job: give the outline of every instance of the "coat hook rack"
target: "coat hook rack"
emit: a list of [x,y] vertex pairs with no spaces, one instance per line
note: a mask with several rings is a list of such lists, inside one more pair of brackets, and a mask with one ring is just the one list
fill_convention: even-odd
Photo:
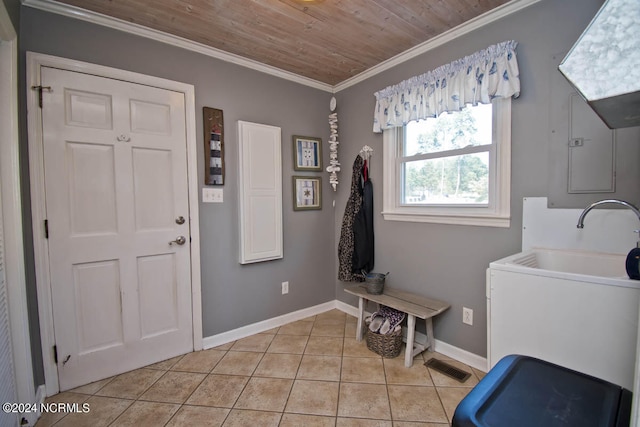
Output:
[[362,156],[365,160],[369,161],[370,158],[373,153],[373,149],[367,145],[364,145],[360,151],[361,158]]

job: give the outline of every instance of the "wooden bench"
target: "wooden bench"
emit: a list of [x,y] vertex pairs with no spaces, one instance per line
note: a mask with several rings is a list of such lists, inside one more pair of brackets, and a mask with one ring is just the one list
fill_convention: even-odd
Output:
[[[405,367],[411,367],[414,357],[418,354],[433,347],[434,343],[433,328],[432,318],[448,309],[450,305],[441,301],[423,297],[415,294],[391,288],[385,286],[382,294],[377,295],[368,293],[365,285],[355,285],[345,288],[346,292],[359,297],[359,311],[356,335],[356,340],[361,341],[363,337],[364,318],[366,301],[370,301],[390,307],[403,312],[407,314],[407,331],[405,355]],[[423,345],[415,342],[415,329],[416,317],[426,320],[427,343]],[[409,343],[412,343],[411,348]]]

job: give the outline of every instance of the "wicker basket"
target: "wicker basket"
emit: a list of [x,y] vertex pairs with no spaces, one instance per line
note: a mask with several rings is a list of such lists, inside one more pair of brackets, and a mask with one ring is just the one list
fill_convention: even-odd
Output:
[[400,354],[402,347],[402,329],[399,327],[397,331],[387,334],[381,334],[373,332],[367,328],[366,333],[366,338],[367,348],[385,358],[392,358],[396,357]]

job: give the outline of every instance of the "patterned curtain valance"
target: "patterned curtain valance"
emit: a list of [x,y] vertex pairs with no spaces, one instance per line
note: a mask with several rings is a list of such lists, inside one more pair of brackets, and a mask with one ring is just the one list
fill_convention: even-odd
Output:
[[515,50],[518,42],[506,41],[487,48],[418,76],[413,77],[375,93],[376,98],[373,131],[379,133],[386,129],[402,126],[410,121],[436,117],[444,112],[459,111],[468,104],[490,103],[493,98],[502,97],[518,97],[520,92],[519,74]]

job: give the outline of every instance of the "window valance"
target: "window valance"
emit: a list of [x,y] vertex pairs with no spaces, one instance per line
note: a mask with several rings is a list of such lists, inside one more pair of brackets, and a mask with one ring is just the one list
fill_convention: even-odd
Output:
[[413,77],[375,93],[376,101],[373,131],[379,133],[386,129],[402,126],[410,121],[436,117],[444,112],[459,111],[467,104],[490,103],[494,97],[518,97],[520,92],[519,73],[515,50],[518,43],[512,40],[493,45],[487,48],[418,76]]

